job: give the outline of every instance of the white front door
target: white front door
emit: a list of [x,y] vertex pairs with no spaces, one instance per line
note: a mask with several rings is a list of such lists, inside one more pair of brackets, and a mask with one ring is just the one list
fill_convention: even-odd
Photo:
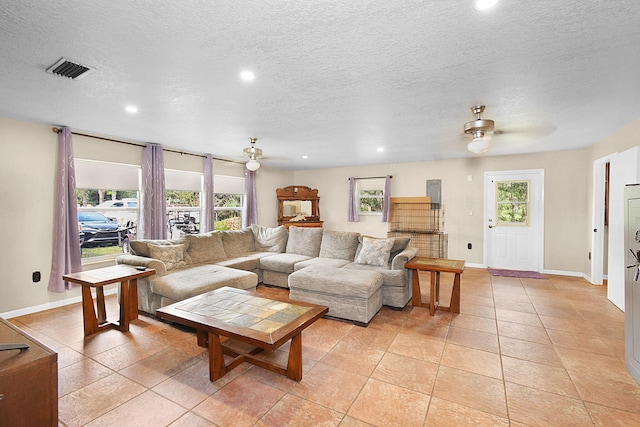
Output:
[[544,225],[544,202],[543,198],[544,178],[544,170],[522,170],[518,171],[485,172],[485,214],[484,251],[485,265],[492,268],[543,272]]

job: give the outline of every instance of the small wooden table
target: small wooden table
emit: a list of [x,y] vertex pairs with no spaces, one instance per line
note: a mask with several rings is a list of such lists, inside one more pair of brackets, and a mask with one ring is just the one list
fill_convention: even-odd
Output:
[[[208,349],[210,374],[210,381],[216,381],[244,361],[280,374],[297,381],[302,380],[302,331],[328,312],[328,307],[309,303],[271,296],[267,298],[257,293],[229,287],[224,287],[159,309],[155,312],[159,317],[196,329],[198,345]],[[257,356],[264,351],[272,352],[291,339],[287,367],[275,364]],[[249,351],[240,351],[221,344],[220,336],[228,337],[239,342],[246,343],[255,348]],[[235,359],[225,366],[224,353]]]
[[[431,316],[435,314],[436,309],[458,313],[460,312],[460,275],[464,272],[465,261],[461,260],[456,260],[421,257],[414,257],[404,265],[405,268],[414,270],[412,280],[412,306],[429,307]],[[440,272],[455,273],[454,279],[452,293],[449,307],[441,306],[439,302],[440,280]],[[420,288],[419,271],[431,271],[430,286],[430,300],[428,304],[422,302]]]
[[[129,324],[131,320],[138,318],[137,279],[155,274],[155,270],[151,269],[139,270],[135,266],[125,265],[114,266],[63,275],[63,280],[82,285],[82,299],[84,330],[85,337],[107,329],[114,328],[124,332],[129,331]],[[119,298],[120,312],[118,321],[114,322],[107,321],[103,286],[120,282]],[[94,307],[91,287],[96,288],[96,307]]]

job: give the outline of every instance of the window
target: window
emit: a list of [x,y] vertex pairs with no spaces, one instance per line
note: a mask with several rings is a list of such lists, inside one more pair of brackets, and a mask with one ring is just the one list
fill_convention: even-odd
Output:
[[75,159],[79,232],[80,233],[81,255],[83,261],[112,258],[124,252],[128,252],[128,243],[130,238],[135,235],[139,216],[138,197],[140,167],[132,165],[95,161],[80,159]]
[[529,225],[529,181],[496,181],[497,219],[499,225]]
[[368,179],[364,180],[356,180],[356,200],[360,215],[361,214],[382,214],[385,182],[385,179]]
[[244,178],[220,175],[214,175],[215,207],[215,230],[238,230],[242,228],[242,219],[244,203]]
[[184,233],[190,234],[199,233],[200,229],[200,219],[202,215],[202,197],[203,175],[202,173],[165,169],[165,191],[167,215],[168,238],[177,238]]

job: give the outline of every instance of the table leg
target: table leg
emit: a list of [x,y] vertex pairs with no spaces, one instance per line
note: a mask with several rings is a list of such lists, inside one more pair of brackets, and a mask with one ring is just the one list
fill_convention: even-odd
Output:
[[93,299],[90,287],[86,286],[82,286],[82,301],[83,315],[84,335],[88,336],[98,332],[98,322],[95,311],[93,303]]
[[209,332],[208,335],[209,371],[210,369],[210,381],[215,381],[226,374],[226,370],[222,346],[219,336],[216,334]]
[[437,309],[440,304],[439,298],[440,296],[440,273],[438,270],[436,273],[435,293],[435,309]]
[[454,279],[453,287],[450,305],[450,312],[455,313],[460,313],[460,274],[456,273]]
[[415,269],[411,270],[412,278],[412,306],[422,306],[422,302],[421,298],[419,278],[419,271]]
[[120,299],[119,303],[120,307],[119,330],[125,332],[129,331],[130,315],[130,289],[128,280],[125,280],[120,283]]
[[138,294],[137,279],[130,279],[129,286],[129,305],[130,309],[129,314],[129,319],[132,320],[138,319]]
[[287,377],[296,381],[300,381],[302,378],[302,333],[300,332],[292,338],[290,347],[289,352],[287,370]]
[[102,286],[96,286],[96,304],[98,317],[97,318],[99,325],[106,323],[106,312],[105,303],[104,290]]
[[435,271],[431,271],[430,282],[430,305],[429,303],[430,314],[433,316],[435,313],[436,285],[436,273]]

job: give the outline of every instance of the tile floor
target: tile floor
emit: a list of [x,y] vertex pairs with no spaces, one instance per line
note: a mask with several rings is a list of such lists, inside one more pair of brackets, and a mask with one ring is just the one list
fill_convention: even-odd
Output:
[[[59,425],[64,426],[369,426],[593,426],[640,426],[640,388],[624,369],[624,314],[606,299],[606,287],[593,286],[579,278],[548,276],[549,280],[491,277],[485,270],[468,268],[462,276],[461,314],[437,312],[433,318],[425,308],[408,307],[398,312],[383,307],[367,328],[329,319],[321,319],[303,333],[304,377],[300,383],[245,363],[214,383],[209,382],[206,353],[196,345],[195,334],[144,315],[132,323],[130,334],[111,330],[84,339],[80,304],[19,317],[10,321],[59,352]],[[287,295],[286,290],[259,286],[259,293]],[[117,301],[111,297],[108,309],[112,314],[117,310]],[[271,357],[286,361],[286,352],[278,350]]]

